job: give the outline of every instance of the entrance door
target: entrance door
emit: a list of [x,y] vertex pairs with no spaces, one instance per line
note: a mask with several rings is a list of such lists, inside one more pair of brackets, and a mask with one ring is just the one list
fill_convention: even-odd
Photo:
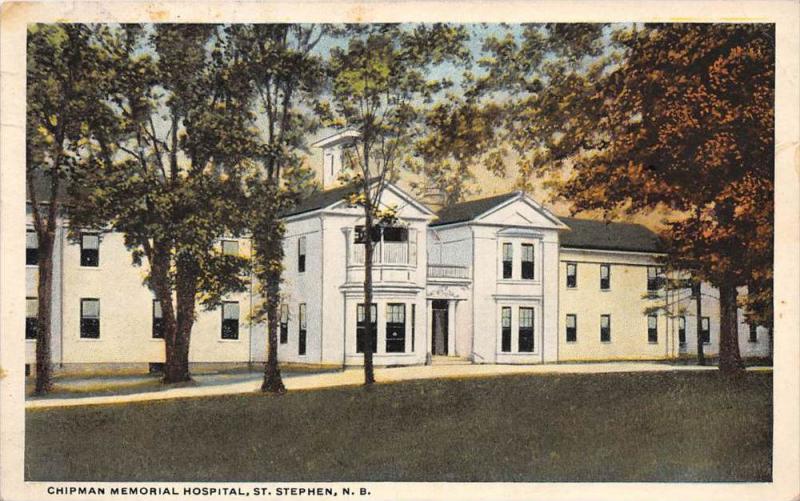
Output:
[[433,334],[432,339],[432,355],[448,355],[448,300],[432,300],[432,330]]

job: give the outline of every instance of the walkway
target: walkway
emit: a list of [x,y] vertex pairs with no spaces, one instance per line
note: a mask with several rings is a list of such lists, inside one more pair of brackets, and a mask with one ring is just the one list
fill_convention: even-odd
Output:
[[[422,379],[486,377],[519,374],[575,374],[637,372],[697,371],[718,369],[710,366],[679,365],[651,362],[616,362],[610,363],[553,364],[537,365],[441,365],[379,368],[374,371],[378,384]],[[32,409],[154,401],[178,398],[187,398],[252,393],[260,389],[261,375],[253,372],[247,379],[231,382],[210,382],[197,378],[199,385],[171,388],[155,391],[112,395],[60,398],[56,396],[26,401],[26,409]],[[305,390],[360,385],[363,381],[363,368],[349,368],[341,371],[311,374],[291,374],[284,378],[285,385],[289,391]],[[767,367],[756,367],[748,370],[772,370]]]

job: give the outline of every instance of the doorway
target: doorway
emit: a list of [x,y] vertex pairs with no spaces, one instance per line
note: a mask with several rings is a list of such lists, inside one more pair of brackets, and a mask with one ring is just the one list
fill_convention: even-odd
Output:
[[446,300],[432,300],[432,349],[431,351],[433,355],[444,356],[448,355],[448,314],[449,302]]

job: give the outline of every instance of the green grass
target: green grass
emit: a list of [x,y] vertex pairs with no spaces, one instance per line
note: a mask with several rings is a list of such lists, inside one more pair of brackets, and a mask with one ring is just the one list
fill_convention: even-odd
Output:
[[27,411],[25,472],[28,480],[71,481],[350,481],[771,481],[772,373],[750,373],[732,380],[714,372],[515,376],[458,380],[433,380],[384,385],[290,393],[282,397],[246,395],[132,404]]

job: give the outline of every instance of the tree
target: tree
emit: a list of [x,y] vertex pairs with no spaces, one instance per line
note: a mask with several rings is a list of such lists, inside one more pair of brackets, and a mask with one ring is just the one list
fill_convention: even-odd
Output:
[[356,130],[359,134],[353,147],[348,149],[345,164],[349,169],[354,190],[349,199],[351,205],[363,208],[364,220],[365,272],[364,287],[365,315],[364,323],[366,327],[364,353],[365,385],[374,383],[371,307],[373,295],[372,276],[374,238],[382,225],[392,224],[396,215],[391,209],[382,206],[381,201],[386,182],[395,180],[405,158],[411,150],[415,129],[420,123],[422,108],[433,101],[433,96],[450,86],[451,82],[444,78],[431,78],[430,69],[445,62],[465,61],[469,56],[464,44],[468,37],[463,27],[440,24],[414,26],[370,24],[349,26],[347,47],[336,47],[331,50],[332,99],[335,119],[332,123],[338,128]]
[[278,340],[280,295],[283,267],[283,245],[285,227],[280,218],[281,212],[292,206],[309,185],[308,170],[304,168],[301,152],[307,148],[305,138],[320,126],[313,112],[325,81],[323,59],[312,52],[320,40],[334,31],[330,26],[320,25],[262,24],[258,25],[234,25],[227,28],[228,40],[231,49],[241,54],[246,66],[245,70],[252,88],[253,110],[263,127],[259,145],[253,156],[260,168],[256,174],[248,180],[250,208],[248,217],[254,252],[254,273],[257,279],[258,289],[264,301],[251,320],[256,321],[266,317],[268,334],[267,357],[262,391],[281,394],[285,392],[278,364],[277,352]]
[[51,344],[52,291],[53,275],[53,252],[58,219],[63,216],[67,205],[66,188],[74,171],[82,161],[80,156],[81,144],[86,135],[87,120],[102,113],[97,101],[107,77],[99,65],[95,34],[86,25],[68,24],[30,26],[28,32],[27,51],[26,184],[38,245],[38,298],[35,393],[46,394],[52,387]]
[[85,226],[123,233],[134,264],[149,263],[145,281],[162,307],[165,344],[164,383],[189,381],[189,345],[197,301],[207,308],[218,307],[224,295],[245,290],[247,259],[224,253],[216,243],[222,235],[239,236],[245,231],[243,181],[248,171],[247,157],[257,147],[253,116],[249,109],[249,85],[241,70],[246,66],[239,54],[226,50],[220,26],[213,25],[159,25],[150,28],[134,25],[103,29],[108,33],[103,37],[104,65],[115,75],[103,103],[114,113],[94,116],[89,122],[88,163],[71,186],[76,205],[70,221],[73,232]]
[[[662,235],[669,248],[666,263],[672,270],[685,270],[719,289],[721,312],[720,369],[731,373],[741,369],[737,329],[737,286],[759,283],[769,290],[772,277],[773,193],[773,166],[774,28],[756,24],[672,24],[616,27],[575,25],[570,27],[550,26],[526,28],[518,47],[514,37],[486,42],[496,57],[488,62],[489,76],[481,82],[488,88],[508,90],[531,86],[533,90],[510,100],[505,127],[509,139],[525,157],[522,172],[529,176],[556,175],[548,181],[560,197],[573,203],[575,211],[598,210],[610,217],[617,213],[632,214],[664,209],[671,212]],[[524,122],[535,114],[537,123],[530,127]]]

